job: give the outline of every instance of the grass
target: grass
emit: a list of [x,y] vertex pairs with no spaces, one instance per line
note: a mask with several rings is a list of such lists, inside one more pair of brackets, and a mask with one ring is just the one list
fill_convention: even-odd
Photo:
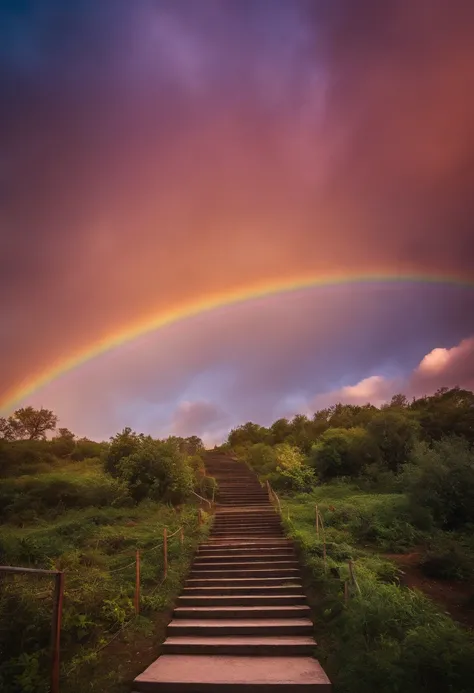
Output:
[[[195,549],[208,530],[208,524],[198,527],[196,506],[186,505],[177,508],[147,501],[133,507],[89,507],[64,510],[56,506],[46,508],[46,515],[27,520],[14,517],[0,528],[0,563],[65,570],[61,682],[67,693],[100,692],[118,693],[129,689],[129,681],[156,657],[172,603],[179,593]],[[0,600],[0,687],[3,693],[46,693],[48,686],[50,627],[52,603],[52,581],[45,577],[7,575],[2,578],[2,594]],[[101,483],[100,473],[96,468],[71,468],[41,475],[42,489],[60,477],[77,480],[76,488],[92,488],[95,482]],[[134,618],[135,549],[141,551],[141,614]],[[163,580],[163,528],[167,527],[169,535],[180,527],[184,526],[184,543],[181,547],[179,532],[168,541],[168,577]]]
[[[306,584],[316,615],[315,637],[319,644],[318,655],[335,685],[335,693],[435,693],[469,693],[474,679],[474,641],[471,633],[461,628],[421,593],[400,586],[398,568],[381,554],[390,551],[403,551],[428,538],[424,532],[411,524],[407,500],[403,494],[383,494],[362,492],[354,486],[340,483],[318,487],[311,493],[282,497],[282,512],[288,534],[294,538],[304,564]],[[344,598],[344,582],[349,580],[348,560],[353,560],[360,592],[352,585],[347,605]],[[323,518],[325,531],[316,536],[315,517],[316,503]],[[323,560],[323,535],[326,541],[326,561]]]

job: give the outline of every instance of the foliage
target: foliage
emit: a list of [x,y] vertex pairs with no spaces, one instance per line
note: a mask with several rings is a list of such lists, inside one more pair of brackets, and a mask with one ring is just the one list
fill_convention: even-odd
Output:
[[411,408],[417,415],[420,424],[424,439],[428,441],[437,441],[446,436],[455,435],[461,436],[470,442],[474,444],[474,393],[460,388],[456,387],[451,389],[443,388],[439,389],[433,396],[421,398],[412,403]]
[[325,480],[336,477],[353,476],[360,474],[366,465],[377,463],[379,459],[379,449],[369,434],[364,428],[359,428],[341,429],[343,428],[329,429],[323,433],[318,442],[312,448],[310,459],[310,463],[320,479]]
[[186,456],[181,452],[177,443],[173,440],[162,442],[146,437],[141,440],[138,449],[128,456],[122,458],[117,466],[118,476],[128,484],[131,496],[137,501],[142,501],[146,496],[155,500],[162,500],[174,503],[182,502],[193,489],[193,473]]
[[247,443],[251,444],[266,443],[271,443],[271,438],[269,430],[257,424],[250,422],[248,422],[230,431],[228,438],[228,443],[232,448]]
[[[370,516],[367,527],[375,523],[381,528],[390,529],[394,517],[407,518],[408,502],[399,494],[366,494],[347,484],[338,483],[321,486],[309,494],[301,494],[284,499],[291,520],[286,522],[287,531],[295,541],[309,573],[313,605],[316,610],[316,635],[319,645],[318,656],[339,693],[374,693],[382,690],[391,693],[444,693],[448,691],[467,693],[471,690],[474,677],[474,638],[437,609],[429,599],[420,593],[400,586],[396,565],[360,546],[358,542],[367,540],[360,528]],[[316,538],[314,523],[314,506],[317,502],[324,518],[327,558],[325,564],[322,558],[322,533]],[[344,581],[349,579],[348,558],[353,559],[355,572],[361,594],[351,587],[348,605],[344,605]],[[378,531],[371,537],[376,546],[384,547],[385,539]],[[409,530],[401,527],[399,539]],[[407,543],[420,538],[409,536]]]
[[416,445],[411,458],[411,464],[406,467],[404,473],[404,482],[408,489],[413,508],[426,508],[436,526],[446,529],[456,529],[474,522],[474,451],[465,439],[454,437],[441,439],[429,445],[425,442],[420,442]]
[[274,488],[291,489],[298,491],[310,490],[315,481],[313,473],[306,463],[306,460],[298,448],[290,446],[287,442],[278,445],[274,448],[276,465],[275,474],[271,475]]
[[[147,501],[139,506],[130,508],[93,507],[68,511],[54,520],[28,523],[20,529],[5,523],[0,530],[0,562],[11,564],[63,569],[67,573],[63,615],[61,688],[71,693],[81,693],[85,687],[93,693],[104,690],[104,674],[108,675],[107,690],[115,692],[117,683],[140,673],[134,660],[130,664],[130,644],[122,643],[122,656],[129,669],[114,672],[109,648],[97,653],[133,616],[134,572],[133,556],[136,548],[141,549],[141,615],[132,632],[143,639],[143,632],[155,633],[157,614],[170,606],[179,591],[197,544],[205,534],[208,528],[198,526],[195,507],[183,506],[179,512],[165,505]],[[47,693],[48,677],[52,599],[52,583],[50,578],[20,575],[3,577],[0,598],[0,687],[3,693]],[[184,547],[180,546],[179,533],[168,542],[169,567],[167,581],[163,583],[162,531],[165,525],[171,534],[184,525]],[[151,635],[145,644],[148,650],[152,644]],[[157,655],[150,651],[150,663]],[[113,649],[118,647],[116,638]]]
[[367,431],[379,448],[384,466],[391,471],[395,472],[399,471],[401,465],[407,461],[416,440],[418,429],[418,424],[413,418],[391,408],[388,408],[384,410],[376,413],[372,418],[367,427]]
[[5,440],[15,440],[19,439],[38,440],[44,440],[47,432],[55,429],[58,421],[57,417],[52,411],[42,408],[37,410],[30,406],[25,408],[21,408],[15,411],[14,414],[7,419],[0,419],[0,436]]
[[0,519],[16,524],[20,524],[43,516],[54,517],[72,508],[130,505],[127,485],[104,474],[96,461],[79,468],[73,464],[68,467],[45,473],[33,475],[27,475],[0,480]]
[[122,460],[137,452],[138,452],[146,437],[142,434],[136,434],[130,427],[125,427],[122,432],[117,434],[111,438],[109,447],[105,457],[104,467],[106,472],[116,477],[120,477],[120,464]]
[[263,443],[259,443],[240,450],[241,456],[263,481],[268,479],[275,489],[291,489],[299,491],[309,490],[315,482],[312,471],[308,466],[304,457],[299,449],[286,443],[279,444],[274,447]]

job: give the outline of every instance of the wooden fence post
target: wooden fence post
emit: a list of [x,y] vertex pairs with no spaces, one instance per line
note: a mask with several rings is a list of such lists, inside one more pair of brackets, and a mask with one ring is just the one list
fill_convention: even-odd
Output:
[[164,567],[164,580],[167,576],[168,568],[168,559],[167,534],[167,530],[166,526],[163,530],[163,545]]
[[183,547],[184,541],[184,529],[185,528],[181,527],[180,532],[180,541],[181,547]]
[[319,514],[318,507],[317,503],[315,507],[316,513],[316,531],[317,537],[319,540]]
[[61,630],[62,612],[64,589],[64,572],[58,572],[55,576],[55,581],[53,603],[52,628],[52,659],[51,682],[51,693],[59,693],[59,676],[60,654],[60,642]]
[[269,501],[272,502],[271,490],[270,485],[268,480],[267,478],[266,483],[267,490]]
[[347,607],[348,599],[348,582],[347,579],[344,583],[344,602]]
[[135,614],[138,615],[140,608],[140,555],[139,550],[136,550],[136,571],[135,594],[135,598],[134,602],[135,610]]

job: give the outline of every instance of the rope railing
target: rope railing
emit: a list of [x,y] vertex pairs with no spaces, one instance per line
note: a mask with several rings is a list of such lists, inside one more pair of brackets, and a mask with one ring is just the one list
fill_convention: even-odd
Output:
[[212,502],[196,493],[195,491],[192,491],[193,495],[194,495],[201,500],[209,504],[209,507],[212,508]]
[[[0,566],[0,572],[18,574],[34,574],[55,577],[55,589],[53,603],[52,632],[52,639],[53,645],[52,652],[51,693],[59,693],[59,661],[62,608],[64,593],[64,581],[65,573],[61,571],[12,566]],[[163,539],[153,547],[135,550],[135,556],[134,560],[121,567],[111,569],[106,572],[110,574],[116,574],[135,566],[134,616],[117,631],[107,643],[101,645],[96,652],[100,651],[106,647],[126,628],[136,619],[140,611],[140,567],[141,557],[161,547],[163,548],[163,577],[154,587],[150,596],[154,594],[158,588],[162,586],[168,575],[168,542],[179,534],[179,539],[182,549],[184,545],[184,534],[185,526],[181,525],[172,533],[168,535],[167,527],[163,527]],[[198,512],[198,526],[203,524],[203,515],[199,507]],[[71,673],[78,664],[74,663],[66,670],[66,674]]]

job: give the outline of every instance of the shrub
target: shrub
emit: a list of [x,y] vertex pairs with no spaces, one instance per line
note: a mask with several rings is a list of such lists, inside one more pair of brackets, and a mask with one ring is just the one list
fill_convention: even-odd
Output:
[[404,479],[409,491],[411,502],[414,509],[421,507],[428,509],[436,525],[444,529],[457,529],[474,522],[474,453],[468,442],[461,438],[451,437],[434,442],[431,446],[423,441],[416,445],[412,454],[411,463],[404,471]]
[[149,438],[144,438],[134,453],[121,459],[116,466],[116,472],[128,485],[132,496],[137,502],[147,497],[156,500],[162,500],[177,503],[182,501],[193,490],[193,473],[186,456],[180,452],[178,445],[174,441],[162,442],[153,440]]
[[474,563],[471,555],[455,542],[448,540],[444,540],[435,548],[427,552],[420,563],[420,566],[424,574],[430,577],[451,580],[462,580],[469,579],[474,574]]
[[367,431],[379,448],[384,466],[393,472],[397,472],[404,463],[406,463],[415,443],[419,429],[419,424],[413,419],[413,414],[409,415],[401,412],[386,409],[379,412],[373,416],[367,427]]
[[370,435],[362,428],[353,428],[349,429],[336,428],[325,431],[319,440],[312,448],[310,456],[310,463],[319,477],[323,480],[346,476],[351,477],[358,476],[366,466],[378,462],[379,458],[379,450]]

